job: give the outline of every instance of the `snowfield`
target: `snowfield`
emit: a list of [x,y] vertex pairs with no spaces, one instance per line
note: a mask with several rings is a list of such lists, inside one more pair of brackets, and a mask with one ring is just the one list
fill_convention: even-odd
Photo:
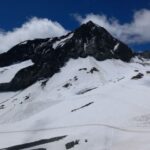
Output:
[[[52,78],[43,80],[36,83],[23,91],[0,93],[0,149],[18,150],[23,149],[28,150],[41,148],[41,150],[64,150],[68,149],[79,150],[132,150],[149,150],[150,146],[150,72],[150,61],[146,60],[142,61],[135,57],[129,64],[119,60],[112,59],[103,61],[98,61],[91,57],[86,58],[70,59],[68,63],[56,74]],[[9,67],[1,68],[2,74],[0,72],[0,82],[9,82],[18,70],[33,64],[28,61],[22,63],[13,65]],[[54,141],[50,138],[59,137],[64,136],[58,140]],[[143,77],[136,77],[140,72]],[[27,144],[20,147],[18,147],[23,144]],[[12,146],[18,146],[13,148]]]
[[4,67],[0,68],[0,83],[9,82],[12,80],[15,75],[19,70],[27,67],[33,65],[32,61],[30,60],[26,60],[28,61],[25,61],[21,63],[16,64],[6,67]]

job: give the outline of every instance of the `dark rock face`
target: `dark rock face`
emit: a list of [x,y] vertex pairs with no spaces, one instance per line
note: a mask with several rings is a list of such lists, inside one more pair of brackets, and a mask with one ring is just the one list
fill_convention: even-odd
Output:
[[65,146],[66,148],[67,149],[72,149],[74,146],[79,144],[79,140],[75,140],[77,141],[72,141],[68,143],[67,142]]
[[141,79],[144,75],[145,74],[139,73],[138,74],[132,77],[131,79],[138,80],[136,79]]
[[60,136],[47,139],[43,139],[36,141],[28,143],[26,143],[18,145],[10,146],[12,147],[3,148],[0,150],[4,149],[2,150],[15,150],[30,149],[31,150],[32,147],[32,150],[47,150],[44,148],[40,148],[34,149],[35,146],[39,146],[50,143],[56,142],[63,139],[67,137],[65,134],[64,136]]
[[75,59],[80,57],[84,58],[88,56],[91,56],[98,60],[102,60],[114,58],[116,59],[120,59],[127,62],[130,60],[133,54],[130,48],[121,42],[110,35],[105,29],[101,27],[96,25],[90,21],[86,24],[84,24],[73,32],[67,34],[67,35],[57,38],[38,39],[30,41],[26,41],[26,43],[21,43],[17,45],[11,49],[7,52],[0,55],[0,67],[8,66],[16,63],[31,59],[34,63],[34,65],[23,69],[18,72],[10,83],[6,83],[0,84],[0,91],[15,91],[23,89],[29,86],[37,81],[42,79],[51,77],[53,75],[71,58]]
[[146,71],[147,74],[150,74],[150,71]]
[[78,108],[71,110],[71,112],[74,112],[81,109],[86,107],[94,103],[95,102],[91,102],[89,103],[84,105]]
[[43,43],[48,41],[48,39],[35,39],[37,40],[30,41],[30,40],[25,43],[27,44],[23,44],[21,43],[17,45],[12,48],[7,52],[2,54],[0,54],[0,67],[8,66],[13,64],[16,63],[31,59],[33,59],[34,55],[36,51],[36,48]]
[[150,51],[145,51],[137,54],[139,55],[143,58],[148,59],[150,59]]

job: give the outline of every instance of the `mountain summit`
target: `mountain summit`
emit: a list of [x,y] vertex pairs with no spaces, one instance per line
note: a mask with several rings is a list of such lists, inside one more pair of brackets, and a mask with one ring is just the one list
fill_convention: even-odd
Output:
[[113,58],[128,62],[132,58],[133,54],[130,48],[126,45],[120,41],[115,38],[102,27],[99,26],[90,21],[82,25],[73,32],[71,32],[64,36],[52,38],[31,40],[23,42],[15,46],[7,52],[0,55],[0,66],[2,67],[27,60],[31,60],[34,64],[19,71],[12,80],[12,81],[8,83],[4,83],[0,84],[0,91],[14,91],[26,88],[27,87],[32,84],[38,80],[51,77],[71,58],[75,59],[80,57],[84,58],[88,56],[91,56],[100,61]]

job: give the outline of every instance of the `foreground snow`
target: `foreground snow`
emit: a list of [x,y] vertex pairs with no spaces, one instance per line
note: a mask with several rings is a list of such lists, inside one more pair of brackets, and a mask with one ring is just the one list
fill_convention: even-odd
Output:
[[[47,81],[40,81],[25,90],[17,92],[0,93],[0,141],[0,148],[3,148],[15,145],[37,141],[43,139],[48,139],[54,137],[67,135],[66,137],[58,141],[32,147],[33,148],[60,149],[66,149],[66,143],[73,141],[79,140],[78,144],[74,145],[74,149],[79,150],[101,150],[105,149],[124,150],[149,150],[150,144],[150,111],[149,107],[150,103],[149,99],[150,85],[150,74],[146,72],[150,70],[150,62],[146,61],[143,62],[137,59],[133,59],[131,63],[127,63],[117,60],[96,61],[94,58],[89,57],[85,59],[80,58],[76,60],[71,59],[60,71]],[[139,73],[144,74],[143,78],[136,80],[132,80],[131,78]],[[9,68],[9,72],[12,72],[12,68]]]

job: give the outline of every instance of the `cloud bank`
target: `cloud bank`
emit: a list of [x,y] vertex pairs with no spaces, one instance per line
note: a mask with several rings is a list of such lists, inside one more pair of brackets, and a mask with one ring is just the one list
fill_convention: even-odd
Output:
[[4,52],[8,50],[15,45],[23,41],[27,40],[31,40],[37,38],[43,38],[59,36],[66,34],[67,32],[58,22],[54,22],[50,20],[46,19],[43,19],[34,17],[22,25],[21,27],[13,29],[12,31],[7,31],[7,32],[2,30],[1,28],[0,33],[0,53]]
[[91,20],[92,21],[97,24],[105,28],[116,37],[128,44],[137,44],[150,43],[150,10],[146,9],[144,9],[134,12],[133,18],[131,22],[122,24],[120,24],[118,19],[114,18],[108,18],[106,15],[102,14],[103,15],[96,14],[90,13],[92,14],[88,14],[84,17],[83,17],[79,15],[75,15],[76,20],[81,24],[85,23]]

